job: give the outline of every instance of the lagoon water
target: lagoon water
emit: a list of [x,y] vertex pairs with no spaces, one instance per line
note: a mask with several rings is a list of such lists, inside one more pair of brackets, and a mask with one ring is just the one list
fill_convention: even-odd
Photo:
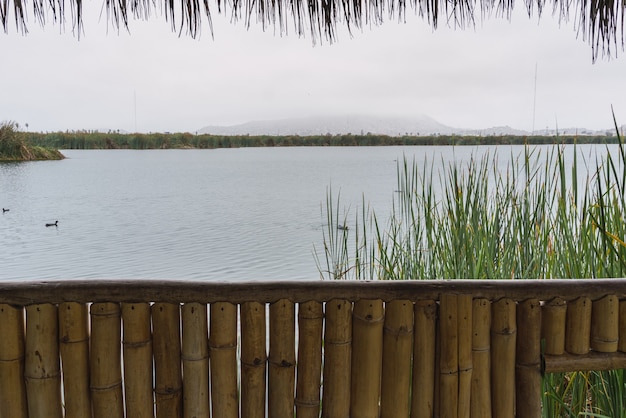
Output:
[[[316,248],[322,257],[326,199],[330,188],[335,200],[340,193],[340,217],[347,216],[348,226],[362,210],[363,202],[382,217],[390,214],[397,184],[397,162],[405,157],[419,163],[427,159],[441,165],[494,151],[493,147],[301,147],[295,148],[254,148],[199,150],[66,150],[62,161],[0,163],[0,206],[11,210],[0,215],[0,280],[103,278],[197,279],[206,280],[289,280],[316,279],[320,277],[313,254]],[[523,153],[523,147],[500,146],[497,153],[505,166],[510,160],[509,156]],[[58,227],[44,226],[58,219]],[[588,153],[591,148],[581,146],[581,153]]]

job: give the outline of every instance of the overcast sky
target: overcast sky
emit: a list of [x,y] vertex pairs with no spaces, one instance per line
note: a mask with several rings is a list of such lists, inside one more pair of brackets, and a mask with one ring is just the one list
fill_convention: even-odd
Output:
[[263,32],[258,25],[247,30],[241,22],[235,25],[214,13],[214,38],[205,23],[199,40],[173,34],[162,16],[148,22],[130,21],[130,34],[107,28],[106,15],[100,18],[101,0],[85,1],[84,33],[79,41],[68,25],[64,32],[51,24],[42,29],[30,15],[28,36],[17,33],[14,25],[10,25],[8,34],[0,33],[2,91],[0,95],[0,121],[13,120],[36,131],[92,129],[120,129],[133,132],[178,131],[194,132],[207,125],[229,125],[257,120],[326,115],[379,115],[408,116],[425,114],[451,127],[476,129],[506,125],[520,129],[570,128],[604,129],[612,127],[611,104],[621,125],[626,123],[626,61],[622,49],[611,60],[601,57],[593,64],[591,47],[577,33],[573,20],[561,24],[549,14],[529,19],[519,4],[511,22],[493,17],[467,30],[456,30],[441,23],[436,32],[409,10],[406,24],[393,21],[349,34],[342,30],[336,43],[313,44],[310,37],[280,36],[271,28]]

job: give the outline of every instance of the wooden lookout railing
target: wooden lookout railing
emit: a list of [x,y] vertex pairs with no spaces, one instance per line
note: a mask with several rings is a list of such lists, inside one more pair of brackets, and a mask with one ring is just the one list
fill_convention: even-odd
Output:
[[0,417],[226,417],[359,417],[540,417],[541,372],[626,369],[626,279],[602,280],[339,282],[317,281],[284,282],[86,281],[30,282],[0,282]]

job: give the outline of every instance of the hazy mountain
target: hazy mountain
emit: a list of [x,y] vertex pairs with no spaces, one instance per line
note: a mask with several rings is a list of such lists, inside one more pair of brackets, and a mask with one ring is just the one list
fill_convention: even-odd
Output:
[[413,118],[371,117],[370,116],[356,116],[316,117],[287,119],[254,121],[242,124],[229,126],[206,126],[197,132],[202,133],[224,135],[298,135],[303,136],[333,134],[380,134],[393,136],[408,135],[453,134],[457,129],[445,125],[425,115],[421,115]]
[[[242,124],[227,126],[207,126],[198,130],[198,133],[221,135],[292,135],[306,136],[332,134],[379,134],[392,136],[413,135],[448,135],[453,134],[460,135],[483,136],[515,135],[520,136],[531,135],[531,132],[513,128],[508,126],[488,127],[481,129],[470,129],[456,128],[445,125],[426,115],[420,115],[411,118],[353,115],[347,116],[316,117],[253,121]],[[563,128],[558,130],[552,129],[535,130],[534,135],[597,135],[614,134],[614,129],[601,130],[597,131],[580,128]]]

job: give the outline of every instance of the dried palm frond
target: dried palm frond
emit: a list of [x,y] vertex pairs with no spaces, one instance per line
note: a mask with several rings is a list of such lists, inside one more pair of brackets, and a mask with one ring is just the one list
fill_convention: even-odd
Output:
[[[308,31],[314,42],[324,37],[331,42],[335,40],[337,25],[344,25],[350,30],[368,25],[381,25],[386,19],[404,21],[406,14],[407,3],[435,29],[442,18],[445,23],[462,29],[474,25],[477,13],[482,18],[495,12],[496,16],[510,18],[515,0],[232,0],[227,2],[217,0],[211,5],[208,0],[104,0],[104,7],[107,12],[108,21],[116,28],[128,28],[129,18],[146,19],[162,14],[170,24],[173,31],[193,37],[198,36],[202,24],[203,14],[207,17],[209,28],[213,31],[211,13],[216,7],[218,13],[230,13],[233,21],[242,21],[248,27],[254,22],[265,28],[271,25],[278,29],[281,34],[287,34],[291,20],[295,34],[302,37]],[[581,35],[592,46],[592,58],[596,58],[601,51],[603,55],[612,56],[620,43],[624,47],[624,23],[626,0],[551,0],[553,13],[566,20],[570,18],[573,10],[575,22]],[[34,18],[43,26],[50,21],[63,25],[67,14],[65,0],[31,0]],[[12,13],[18,32],[27,33],[26,15],[29,0],[0,0],[0,22],[7,33]],[[81,36],[83,0],[68,0],[73,30]],[[540,16],[546,6],[546,0],[524,0],[529,17],[535,12]]]

